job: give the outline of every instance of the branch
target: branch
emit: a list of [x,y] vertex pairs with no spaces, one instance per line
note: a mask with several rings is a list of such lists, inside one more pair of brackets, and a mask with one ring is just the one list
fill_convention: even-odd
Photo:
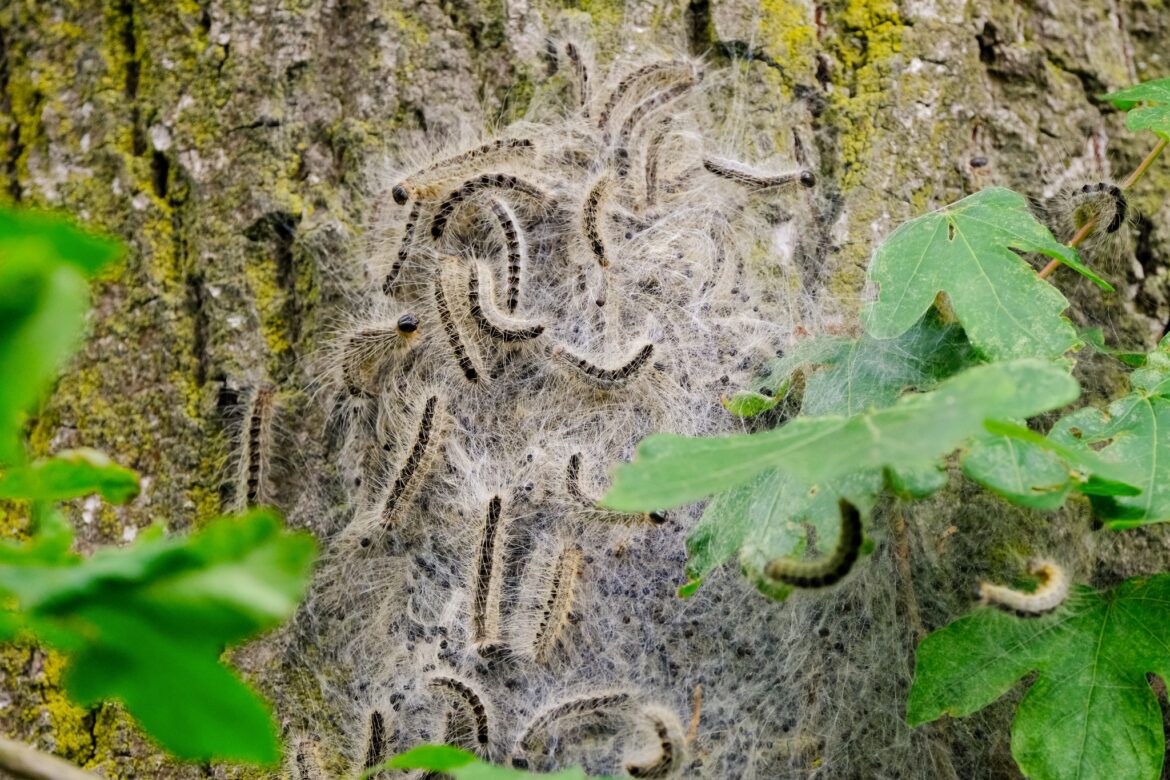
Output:
[[21,780],[98,780],[98,776],[85,771],[62,759],[34,748],[24,743],[0,737],[0,769]]

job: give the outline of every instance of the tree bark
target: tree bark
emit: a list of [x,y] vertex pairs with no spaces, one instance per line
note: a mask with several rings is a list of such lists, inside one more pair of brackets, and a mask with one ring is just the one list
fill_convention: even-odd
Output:
[[[0,191],[8,204],[66,209],[88,225],[123,237],[130,249],[124,266],[97,284],[91,338],[35,422],[30,440],[38,453],[82,445],[100,448],[150,480],[142,497],[129,507],[75,508],[83,546],[125,542],[156,518],[183,529],[215,515],[232,500],[230,424],[246,389],[268,380],[288,393],[283,423],[291,440],[276,503],[319,534],[332,527],[335,497],[307,490],[335,472],[313,386],[316,355],[344,314],[349,291],[366,282],[351,259],[370,206],[369,175],[380,159],[415,147],[421,135],[457,136],[488,118],[500,125],[521,117],[545,74],[546,38],[572,33],[594,40],[601,57],[656,44],[698,56],[737,74],[731,90],[705,96],[733,132],[766,153],[778,150],[811,161],[821,182],[815,261],[826,291],[820,328],[850,322],[857,310],[871,249],[898,223],[986,186],[1008,185],[1044,203],[1062,183],[1124,176],[1142,157],[1154,139],[1130,134],[1098,95],[1138,81],[1166,76],[1170,15],[1160,0],[1010,3],[993,0],[760,0],[655,0],[556,2],[549,0],[312,0],[65,3],[14,0],[0,9]],[[61,659],[28,646],[0,650],[6,705],[0,709],[0,730],[111,778],[245,777],[249,770],[184,766],[162,758],[112,703],[87,712],[68,703],[59,689]],[[1053,280],[1072,299],[1074,321],[1104,325],[1111,342],[1148,348],[1170,325],[1170,165],[1160,164],[1133,191],[1135,252],[1110,269],[1121,295],[1103,297],[1068,271]],[[924,594],[914,572],[935,566],[951,584],[975,580],[963,553],[988,546],[987,517],[1019,519],[1018,529],[995,532],[998,545],[1028,545],[1052,530],[961,486],[908,512],[891,549],[927,563],[898,567],[896,617],[929,631],[947,620],[956,602]],[[1001,706],[977,722],[983,733],[939,727],[920,737],[941,772],[960,766],[960,777],[1011,776],[1008,709]],[[1167,568],[1165,532],[1157,528],[1100,539],[1079,555],[1096,585]],[[312,667],[293,668],[272,640],[235,654],[249,675],[274,696],[286,725],[318,690]],[[899,718],[913,651],[908,641],[893,657],[887,718]],[[1120,376],[1090,359],[1081,377],[1091,399],[1118,392]],[[1066,550],[1082,550],[1083,511],[1062,512]],[[20,533],[20,521],[0,515],[5,533]],[[846,632],[858,644],[868,640],[867,626]],[[887,765],[865,764],[875,777],[899,767]],[[871,654],[846,657],[849,663],[879,660]]]

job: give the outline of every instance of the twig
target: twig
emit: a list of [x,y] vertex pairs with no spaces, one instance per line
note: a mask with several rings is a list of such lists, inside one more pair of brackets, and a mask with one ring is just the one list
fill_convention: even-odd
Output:
[[34,748],[24,743],[0,737],[0,769],[21,780],[99,780],[98,776],[85,771],[62,759]]
[[693,694],[692,715],[686,739],[687,744],[692,742],[696,739],[700,723],[702,700],[702,683],[697,683],[693,690]]

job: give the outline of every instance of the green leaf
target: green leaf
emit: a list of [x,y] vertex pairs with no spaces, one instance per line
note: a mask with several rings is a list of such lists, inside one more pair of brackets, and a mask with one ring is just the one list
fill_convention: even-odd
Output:
[[[1101,96],[1101,98],[1112,102],[1115,107],[1128,112],[1126,120],[1127,126],[1130,130],[1137,131],[1148,129],[1163,138],[1170,139],[1170,78],[1144,82],[1118,91]],[[1146,105],[1138,107],[1142,102]]]
[[0,498],[17,498],[41,501],[60,501],[97,493],[112,503],[121,504],[136,496],[140,490],[138,474],[117,464],[104,454],[94,449],[81,448],[62,452],[28,466],[13,468],[0,478]]
[[539,774],[490,764],[481,760],[469,752],[452,746],[424,745],[412,749],[366,771],[360,776],[362,780],[374,777],[377,773],[390,769],[419,769],[445,773],[456,780],[527,780],[531,778],[547,778],[551,780],[586,780],[587,776],[581,769],[572,768],[550,773]]
[[914,726],[948,715],[963,716],[989,705],[1034,671],[1039,674],[1019,704],[1012,726],[1012,752],[1023,774],[1036,780],[1110,780],[1124,778],[1156,780],[1160,776],[1165,750],[1160,706],[1145,677],[1150,673],[1170,680],[1170,575],[1163,574],[1145,579],[1130,579],[1111,591],[1099,592],[1076,586],[1062,607],[1052,614],[1024,620],[991,608],[981,608],[925,638],[917,650],[915,679],[909,696],[907,720]]
[[747,435],[700,438],[661,434],[648,437],[639,444],[633,463],[619,465],[613,485],[601,503],[618,511],[651,511],[687,503],[746,483],[759,473],[776,468],[810,484],[822,484],[854,472],[891,467],[905,471],[928,468],[972,436],[981,432],[984,420],[1026,417],[1065,405],[1079,396],[1079,386],[1063,367],[1043,361],[1028,359],[973,367],[945,382],[932,392],[905,396],[891,407],[852,416],[801,417],[776,430]]
[[878,298],[863,312],[867,333],[878,339],[895,338],[910,329],[930,307],[939,293],[946,293],[971,343],[993,360],[1027,357],[1056,358],[1077,344],[1076,332],[1062,313],[1069,303],[1056,288],[1042,280],[1012,249],[1040,253],[1061,261],[1109,289],[1107,285],[1081,264],[1075,250],[1057,242],[1046,228],[1032,216],[1022,195],[1003,188],[991,188],[901,225],[875,252],[868,275],[879,285]]
[[1145,365],[1147,357],[1145,352],[1135,352],[1112,348],[1106,344],[1103,330],[1100,326],[1079,330],[1079,337],[1085,344],[1097,352],[1114,357],[1123,363],[1131,367],[1140,367]]
[[20,462],[23,454],[19,436],[24,414],[39,398],[77,344],[82,333],[88,302],[88,277],[117,257],[121,249],[114,243],[82,233],[64,221],[37,214],[15,212],[0,208],[0,377],[4,378],[0,385],[0,464]]
[[962,469],[969,478],[1018,505],[1041,510],[1051,510],[1062,506],[1073,486],[1073,477],[1067,464],[1053,452],[1037,444],[1006,435],[988,435],[975,440],[962,459]]
[[170,539],[145,532],[133,548],[101,550],[85,560],[72,555],[65,562],[0,564],[0,589],[16,597],[22,617],[37,635],[70,655],[65,682],[70,693],[85,704],[108,698],[121,699],[133,715],[175,755],[190,760],[218,758],[271,763],[279,754],[276,732],[263,701],[219,661],[224,647],[279,624],[292,613],[306,586],[316,547],[309,535],[285,533],[272,512],[258,511],[243,516],[216,520],[195,535]]

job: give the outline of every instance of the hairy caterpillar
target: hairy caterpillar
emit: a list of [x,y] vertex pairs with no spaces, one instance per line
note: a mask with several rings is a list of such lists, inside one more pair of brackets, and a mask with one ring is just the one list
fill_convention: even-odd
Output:
[[1030,561],[1027,569],[1029,574],[1037,578],[1039,584],[1034,591],[1026,592],[986,582],[979,582],[977,593],[980,602],[1017,614],[1022,617],[1036,617],[1052,611],[1061,605],[1068,595],[1070,584],[1067,574],[1063,568],[1049,560]]
[[403,267],[407,260],[413,247],[413,242],[416,226],[421,214],[421,202],[416,202],[412,208],[404,225],[402,238],[395,261],[385,278],[382,287],[383,293],[387,295],[391,294]]
[[385,760],[386,748],[386,737],[384,719],[382,714],[379,710],[375,709],[370,711],[368,718],[367,735],[365,743],[366,747],[363,765],[363,769],[369,769],[379,765]]
[[572,67],[576,84],[579,105],[583,107],[589,103],[589,87],[588,72],[577,46],[571,41],[566,41],[564,45],[564,51]]
[[478,381],[478,371],[468,352],[446,296],[441,276],[433,282],[433,294],[435,306],[446,335],[453,358],[468,381],[474,382]]
[[681,765],[684,742],[680,723],[674,715],[656,707],[647,707],[639,714],[650,722],[655,734],[656,743],[648,758],[638,761],[628,762],[624,767],[631,777],[655,780],[671,776]]
[[787,185],[798,181],[803,187],[808,188],[815,186],[816,180],[815,175],[810,170],[799,170],[781,174],[769,174],[761,172],[734,161],[710,157],[703,157],[703,167],[710,173],[750,189],[760,190]]
[[501,516],[502,503],[499,496],[495,496],[489,501],[478,551],[478,559],[473,570],[472,603],[471,609],[473,641],[484,646],[493,646],[499,638],[500,605],[504,579],[503,551],[506,544],[506,529],[502,527]]
[[659,78],[670,78],[680,75],[684,77],[693,75],[693,69],[690,64],[682,61],[672,60],[670,61],[653,62],[639,68],[623,77],[611,94],[599,114],[597,123],[598,129],[605,129],[609,123],[614,109],[622,101],[635,85],[641,86],[643,82],[650,84],[655,84]]
[[417,172],[410,177],[394,185],[391,191],[394,201],[402,206],[412,197],[417,195],[422,196],[431,194],[430,188],[417,185],[415,181],[447,168],[457,168],[502,154],[510,154],[531,150],[534,146],[530,139],[499,139],[437,162]]
[[[383,524],[388,527],[395,524],[404,506],[411,501],[435,456],[444,413],[440,408],[440,397],[431,395],[425,402],[419,422],[415,439],[408,455],[398,472],[395,480],[387,492],[381,508],[381,516]],[[363,546],[368,543],[368,539],[362,539]]]
[[[586,494],[581,485],[581,475],[583,455],[579,451],[570,456],[566,472],[566,489],[569,495],[580,504],[591,509],[596,509],[597,501]],[[637,516],[656,525],[666,521],[666,516],[663,512],[639,513]]]
[[419,318],[411,312],[400,317],[393,328],[385,327],[365,328],[354,333],[348,339],[341,358],[342,376],[349,393],[354,396],[372,396],[374,392],[366,375],[377,372],[370,369],[381,364],[391,350],[407,345],[419,327]]
[[644,164],[644,207],[649,208],[653,206],[657,195],[658,175],[660,154],[669,130],[669,125],[664,125],[655,131],[646,149]]
[[[468,280],[468,299],[471,316],[480,331],[492,338],[505,342],[514,342],[530,340],[539,336],[544,332],[544,325],[505,320],[497,314],[491,312],[492,306],[490,302],[494,297],[492,287],[491,274],[480,268],[479,263],[471,262]],[[481,289],[481,279],[484,286],[486,290]]]
[[1072,221],[1078,229],[1091,221],[1096,221],[1098,229],[1103,229],[1107,233],[1114,233],[1119,230],[1125,220],[1128,206],[1128,202],[1122,190],[1114,184],[1104,182],[1083,185],[1070,195],[1072,210]]
[[251,392],[244,408],[243,427],[240,434],[236,499],[236,508],[240,510],[271,500],[270,481],[274,442],[274,430],[276,411],[276,388],[269,384],[261,384]]
[[448,221],[458,206],[470,197],[484,189],[505,189],[523,194],[540,203],[549,202],[548,196],[536,186],[513,175],[504,173],[484,173],[469,179],[448,193],[432,219],[431,226],[432,239],[438,240],[442,237]]
[[598,216],[607,195],[612,179],[608,173],[603,173],[590,189],[583,204],[582,221],[582,230],[593,254],[600,266],[604,268],[609,265],[604,239],[601,230]]
[[[458,723],[460,719],[448,720],[448,733],[446,739],[450,742],[473,750],[482,756],[486,754],[489,743],[488,718],[485,706],[481,698],[470,685],[463,681],[449,676],[437,675],[430,678],[429,686],[446,693],[459,706],[463,708],[463,724]],[[471,728],[460,727],[465,724]]]
[[622,708],[631,701],[631,694],[621,691],[595,694],[590,694],[574,698],[552,706],[537,715],[524,730],[517,741],[517,755],[513,756],[512,763],[514,767],[523,768],[528,765],[522,754],[545,751],[547,732],[553,725],[561,721]]
[[654,347],[653,343],[646,343],[624,363],[614,368],[604,368],[572,353],[562,346],[553,348],[552,356],[558,358],[564,363],[572,367],[585,379],[606,389],[616,388],[634,378],[653,355]]
[[302,734],[292,738],[293,750],[288,752],[288,773],[293,780],[326,780],[321,764],[319,754],[319,740],[314,736]]
[[619,176],[623,177],[628,173],[629,159],[629,142],[636,128],[646,116],[662,108],[687,94],[696,83],[696,78],[692,75],[680,83],[650,96],[635,107],[626,118],[617,137],[614,154],[617,161]]
[[839,581],[848,573],[859,554],[862,539],[860,513],[855,506],[843,498],[839,502],[841,521],[837,545],[832,555],[821,561],[798,561],[786,558],[775,559],[767,565],[766,573],[769,578],[797,587],[813,588],[831,585]]
[[508,257],[507,275],[508,281],[506,307],[509,312],[514,312],[518,305],[522,273],[526,259],[526,246],[523,232],[512,209],[504,202],[497,198],[490,198],[489,203],[503,234],[504,240],[504,247]]
[[539,663],[547,663],[558,642],[568,625],[573,604],[577,580],[580,576],[583,563],[582,549],[571,545],[560,552],[553,567],[541,618],[538,623],[532,642],[532,656]]

